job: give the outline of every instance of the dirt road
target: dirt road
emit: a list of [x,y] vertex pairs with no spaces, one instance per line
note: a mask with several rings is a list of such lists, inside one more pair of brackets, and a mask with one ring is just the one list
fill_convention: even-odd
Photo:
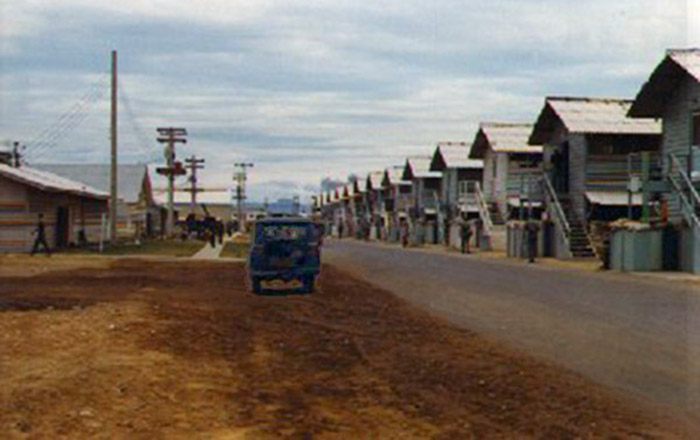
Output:
[[581,373],[603,384],[641,396],[653,402],[669,405],[696,419],[700,413],[700,291],[697,285],[661,282],[610,274],[597,274],[544,266],[529,266],[521,262],[483,259],[458,255],[454,256],[401,249],[391,246],[346,241],[329,243],[325,250],[326,260],[343,266],[357,276],[365,278],[464,327],[488,334],[512,345]]
[[30,277],[1,276],[0,286],[0,438],[7,439],[459,439],[679,439],[699,438],[674,420],[631,401],[623,401],[577,375],[502,348],[477,335],[429,315],[387,292],[356,280],[331,267],[324,268],[320,291],[312,296],[252,296],[244,289],[242,264],[203,262],[163,263],[125,260],[67,271],[41,271]]

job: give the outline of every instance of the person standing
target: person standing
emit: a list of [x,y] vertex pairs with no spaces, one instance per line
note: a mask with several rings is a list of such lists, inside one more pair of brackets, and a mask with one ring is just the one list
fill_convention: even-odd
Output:
[[400,228],[400,232],[402,247],[406,248],[407,246],[408,248],[409,240],[409,228],[407,220],[403,219],[401,221]]
[[37,225],[34,231],[35,237],[32,249],[30,255],[32,256],[39,251],[39,247],[42,246],[46,252],[49,257],[51,255],[51,251],[46,241],[45,224],[43,220],[43,214],[39,212],[38,217]]
[[472,229],[470,224],[463,217],[461,220],[460,227],[461,249],[461,253],[465,254],[470,254],[470,241],[472,234]]
[[529,263],[535,263],[535,259],[537,254],[537,250],[538,234],[539,226],[537,222],[530,220],[526,223],[525,228],[526,236],[527,240],[528,260]]

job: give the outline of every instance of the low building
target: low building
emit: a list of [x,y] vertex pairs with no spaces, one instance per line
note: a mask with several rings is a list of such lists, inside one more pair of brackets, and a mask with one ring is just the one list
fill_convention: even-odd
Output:
[[450,230],[454,229],[453,224],[462,217],[471,218],[479,216],[479,205],[476,199],[476,191],[482,180],[483,174],[483,160],[469,159],[470,147],[466,142],[439,142],[431,159],[430,170],[441,172],[442,176],[439,200],[441,204],[439,208],[442,219],[438,226],[439,239],[447,244],[454,240],[450,240]]
[[608,99],[569,97],[547,97],[529,139],[530,144],[543,145],[545,193],[549,216],[553,219],[557,235],[563,246],[557,248],[555,254],[560,257],[586,257],[601,253],[605,236],[593,231],[590,226],[630,216],[628,204],[632,202],[638,209],[641,205],[641,196],[636,195],[630,200],[628,188],[632,176],[642,176],[641,153],[658,156],[661,137],[661,124],[653,119],[634,119],[626,116],[633,101],[621,99]]
[[51,173],[28,167],[13,168],[5,164],[0,164],[0,252],[27,252],[31,250],[39,214],[43,215],[47,241],[50,247],[59,249],[85,243],[94,243],[100,240],[103,232],[107,233],[108,194],[78,182],[73,181]]
[[525,123],[497,123],[482,123],[476,135],[470,151],[470,159],[483,159],[483,178],[481,188],[490,210],[490,221],[494,224],[499,225],[512,218],[521,218],[533,208],[541,207],[542,195],[540,188],[540,181],[542,170],[542,146],[527,144],[533,125]]
[[[662,265],[664,269],[679,269],[700,274],[700,177],[700,49],[670,50],[652,73],[637,95],[629,111],[629,116],[636,118],[662,118],[662,176],[658,182],[650,182],[651,191],[668,205],[668,223],[664,235],[664,246]],[[666,221],[662,212],[661,225]]]
[[379,240],[386,238],[386,220],[383,215],[384,210],[384,206],[382,182],[384,175],[384,171],[374,171],[368,173],[365,182],[364,198],[366,208],[370,222],[370,231],[369,238]]
[[410,181],[403,180],[403,176],[404,166],[395,166],[385,169],[382,181],[382,196],[384,207],[384,211],[383,215],[387,226],[387,240],[393,242],[399,241],[401,222],[408,222],[408,211],[412,204],[411,199],[412,189],[412,185]]
[[440,221],[439,203],[442,173],[438,171],[430,171],[432,156],[427,156],[411,156],[406,159],[402,179],[411,182],[412,193],[411,197],[412,205],[409,210],[409,220],[414,244],[437,243],[438,239],[437,229]]
[[[120,237],[125,238],[139,237],[143,235],[151,236],[164,234],[165,210],[156,203],[154,199],[151,180],[148,168],[145,164],[123,164],[117,166],[117,232]],[[111,169],[109,164],[36,164],[36,168],[49,172],[86,185],[106,193],[110,193],[111,177]]]
[[[174,209],[176,213],[175,218],[178,220],[184,220],[192,211],[198,219],[207,216],[211,216],[217,219],[225,222],[235,218],[236,207],[232,199],[232,195],[230,191],[205,191],[198,194],[196,202],[193,207],[191,200],[191,196],[189,192],[175,191],[174,196]],[[154,198],[156,202],[167,210],[168,200],[168,195],[166,190],[158,188],[154,192]]]

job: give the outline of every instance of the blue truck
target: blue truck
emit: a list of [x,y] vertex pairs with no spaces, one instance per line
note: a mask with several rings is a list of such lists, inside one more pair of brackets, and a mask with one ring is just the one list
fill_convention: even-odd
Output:
[[322,242],[323,231],[319,225],[308,219],[300,218],[269,218],[256,221],[249,255],[247,268],[250,285],[254,293],[259,294],[263,292],[262,283],[273,280],[281,280],[288,283],[293,280],[300,281],[305,292],[309,293],[313,292],[315,280],[320,271],[320,249]]

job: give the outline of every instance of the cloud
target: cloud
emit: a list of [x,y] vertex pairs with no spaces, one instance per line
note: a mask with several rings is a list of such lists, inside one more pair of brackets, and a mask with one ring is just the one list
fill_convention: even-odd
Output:
[[[167,0],[147,1],[32,0],[2,3],[0,11],[3,26],[0,32],[0,139],[32,140],[74,105],[95,82],[107,77],[110,50],[119,49],[120,94],[130,105],[120,102],[120,161],[160,161],[161,147],[155,143],[155,127],[166,125],[187,127],[190,142],[178,150],[181,157],[194,153],[208,160],[202,180],[212,185],[231,185],[232,164],[243,159],[257,163],[251,175],[251,195],[306,193],[324,177],[339,178],[402,163],[407,154],[429,153],[437,140],[471,140],[480,120],[532,121],[536,117],[545,95],[633,96],[668,48],[700,43],[700,0],[636,0],[571,2],[564,0],[496,0],[485,2],[451,0],[359,2],[347,0]],[[77,128],[32,155],[44,161],[106,161],[108,157],[109,107],[105,96],[91,104],[87,117]]]

